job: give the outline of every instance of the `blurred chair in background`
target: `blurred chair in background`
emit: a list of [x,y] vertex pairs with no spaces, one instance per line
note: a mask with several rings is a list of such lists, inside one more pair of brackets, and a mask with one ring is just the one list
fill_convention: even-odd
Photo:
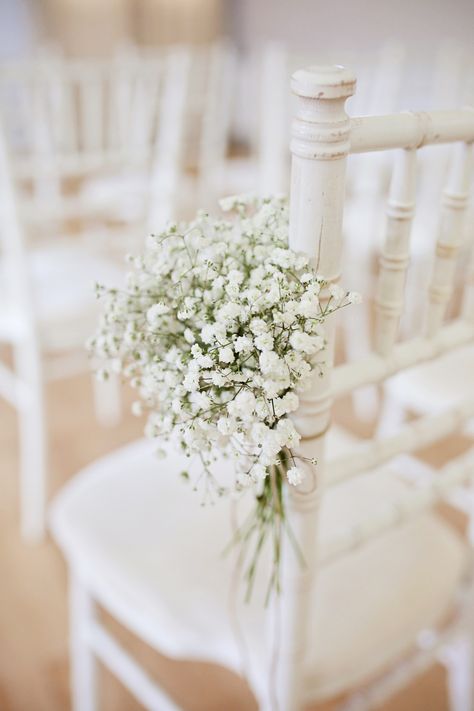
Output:
[[[290,98],[287,82],[293,68],[309,62],[280,43],[268,43],[263,50],[241,64],[243,91],[247,97],[247,105],[258,105],[260,110],[243,120],[252,149],[250,160],[236,161],[229,175],[242,189],[252,187],[262,194],[287,191],[289,170],[288,138],[290,127]],[[357,115],[388,114],[422,98],[423,108],[449,109],[472,102],[473,93],[470,69],[473,65],[474,55],[466,48],[447,39],[437,48],[435,61],[427,85],[417,86],[418,77],[411,75],[412,66],[402,43],[386,42],[374,58],[361,51],[359,55],[342,53],[343,63],[357,67],[358,92],[350,101],[351,112]],[[392,171],[391,156],[376,152],[354,157],[349,166],[347,185],[348,197],[344,217],[347,279],[359,290],[374,297],[376,271],[374,267],[381,246],[380,239],[384,229],[384,207],[388,192],[390,175]],[[439,146],[419,154],[419,183],[417,187],[417,209],[414,222],[412,263],[408,276],[408,289],[413,284],[415,294],[420,280],[427,284],[431,260],[430,239],[436,227],[436,212],[433,208],[439,201],[448,166],[450,146]],[[365,308],[343,316],[348,333],[343,338],[350,359],[356,360],[370,350],[370,308]],[[353,398],[357,416],[363,421],[370,422],[375,418],[379,401],[376,388],[369,387],[356,390]],[[420,299],[413,298],[414,307],[403,317],[403,331],[410,336],[420,328]],[[331,63],[332,59],[315,52],[311,58],[313,64]]]
[[[258,87],[254,86],[254,92],[258,100],[259,111],[254,114],[254,140],[255,162],[246,162],[247,174],[240,174],[239,179],[249,183],[253,180],[260,194],[287,192],[289,181],[289,160],[288,139],[290,132],[290,94],[288,88],[289,77],[296,67],[308,64],[308,57],[303,58],[280,43],[268,43],[254,62],[259,67],[254,76],[259,77]],[[370,293],[369,285],[374,283],[373,267],[375,236],[380,233],[390,165],[390,158],[382,153],[356,157],[349,167],[347,185],[348,197],[344,217],[344,228],[347,235],[345,246],[347,253],[345,279],[361,292]],[[373,56],[332,53],[345,63],[358,67],[358,93],[351,101],[352,110],[357,114],[386,114],[399,108],[404,72],[404,48],[399,43],[388,42]],[[345,321],[348,333],[342,336],[349,358],[356,359],[368,351],[370,340],[369,307],[349,315]],[[378,403],[377,391],[373,386],[357,390],[353,396],[356,413],[361,420],[368,421],[375,419]],[[331,64],[331,58],[315,52],[311,59],[313,64]],[[240,172],[243,167],[237,163]]]
[[[457,158],[447,189],[464,195],[474,134],[474,120],[470,110],[421,114],[400,114],[349,119],[344,106],[356,83],[352,73],[339,66],[296,72],[292,81],[297,100],[293,139],[290,247],[318,257],[318,270],[335,283],[344,269],[342,218],[347,154],[395,150],[395,174],[378,280],[374,350],[355,363],[344,363],[316,380],[295,420],[303,439],[302,455],[318,458],[318,482],[326,481],[323,497],[320,485],[288,491],[289,524],[303,551],[305,567],[289,548],[283,562],[283,591],[274,611],[276,623],[273,650],[262,603],[267,579],[264,575],[250,605],[236,605],[238,624],[245,637],[245,659],[229,614],[229,595],[239,595],[229,559],[222,557],[222,544],[232,536],[231,511],[224,505],[204,509],[180,480],[183,458],[170,446],[160,477],[148,443],[136,443],[94,462],[62,491],[52,507],[52,529],[69,562],[71,578],[70,619],[73,704],[76,711],[88,711],[97,705],[97,658],[114,673],[147,709],[176,711],[178,706],[113,638],[98,617],[96,602],[148,644],[171,657],[207,660],[246,674],[261,709],[299,710],[308,702],[348,695],[341,708],[361,711],[377,707],[426,669],[457,635],[471,635],[472,559],[465,537],[438,511],[437,504],[473,478],[474,450],[452,458],[423,489],[412,486],[387,462],[453,434],[474,411],[471,397],[405,426],[396,434],[383,439],[357,443],[330,430],[331,400],[428,360],[440,365],[442,355],[474,340],[473,286],[464,272],[465,305],[460,316],[445,325],[446,306],[453,290],[453,268],[458,248],[456,227],[465,216],[466,200],[446,203],[444,226],[437,243],[435,280],[429,294],[428,328],[421,337],[397,341],[410,243],[416,153],[419,145],[458,142]],[[452,708],[464,711],[471,708],[468,688],[453,683]],[[228,471],[229,463],[218,460],[219,473]],[[463,659],[466,679],[470,661]],[[334,332],[327,331],[331,349]],[[330,437],[326,461],[327,430]]]
[[[4,133],[0,130],[0,257],[2,309],[0,315],[0,341],[13,349],[14,365],[12,370],[2,363],[1,370],[1,394],[19,411],[21,459],[20,468],[20,500],[22,533],[27,540],[39,539],[43,534],[47,471],[47,449],[46,416],[44,385],[47,379],[69,377],[90,367],[84,349],[85,340],[94,324],[97,314],[92,286],[94,280],[118,281],[120,272],[112,263],[58,238],[54,230],[48,231],[49,240],[34,237],[42,234],[42,220],[31,220],[31,213],[23,209],[22,196],[15,183],[14,171]],[[101,387],[96,394],[98,413],[104,421],[116,420],[118,412],[118,394],[108,388],[108,392]]]
[[[162,53],[141,54],[126,49],[110,60],[67,60],[55,49],[44,50],[37,61],[9,62],[0,66],[0,107],[4,130],[1,135],[1,244],[3,304],[0,320],[2,342],[14,346],[15,370],[2,369],[2,394],[18,407],[20,416],[22,532],[28,540],[42,536],[47,468],[44,384],[46,379],[68,377],[88,367],[84,341],[94,332],[97,315],[93,282],[118,283],[122,271],[125,253],[139,248],[149,231],[159,231],[167,221],[196,208],[196,201],[209,206],[219,195],[219,176],[227,149],[228,94],[232,89],[232,51],[220,43],[206,50],[172,46]],[[96,385],[96,412],[103,424],[115,422],[120,408],[112,383]]]

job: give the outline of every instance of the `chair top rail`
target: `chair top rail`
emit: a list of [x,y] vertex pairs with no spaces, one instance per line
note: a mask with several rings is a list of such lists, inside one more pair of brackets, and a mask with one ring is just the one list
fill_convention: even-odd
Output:
[[458,110],[448,110],[428,112],[407,112],[382,116],[370,116],[351,118],[350,153],[361,153],[388,150],[397,148],[416,149],[429,145],[445,144],[460,141],[469,143],[474,141],[474,108],[466,108]]

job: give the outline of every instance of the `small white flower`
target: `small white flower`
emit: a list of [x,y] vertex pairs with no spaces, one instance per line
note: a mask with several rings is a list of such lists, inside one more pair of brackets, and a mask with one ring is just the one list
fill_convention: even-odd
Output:
[[268,327],[266,323],[263,319],[259,318],[254,318],[250,323],[250,329],[253,334],[258,335],[262,334],[268,331]]
[[195,338],[194,334],[190,328],[186,328],[183,335],[185,339],[189,344],[193,344],[195,342]]
[[246,353],[250,352],[253,348],[253,344],[252,339],[246,336],[239,336],[236,340],[234,344],[234,349],[236,353],[242,353],[240,352]]
[[153,326],[159,318],[161,316],[168,313],[170,311],[170,307],[163,303],[156,303],[148,309],[146,316],[148,323]]
[[239,270],[235,269],[231,269],[233,270],[230,270],[227,276],[229,282],[235,284],[239,285],[243,282],[244,278],[244,274]]
[[173,398],[171,405],[172,411],[176,414],[180,414],[182,411],[182,403],[181,399],[177,398]]
[[302,483],[304,478],[303,473],[298,467],[295,466],[290,468],[287,472],[287,478],[290,485],[296,486]]
[[262,351],[272,351],[274,344],[274,339],[270,333],[263,333],[256,337],[254,343],[257,348]]
[[290,343],[295,350],[300,351],[307,354],[311,354],[315,353],[318,349],[317,343],[313,337],[306,333],[302,332],[293,332],[290,338]]
[[347,301],[351,304],[360,304],[362,301],[362,297],[360,293],[351,291],[347,293]]
[[194,394],[194,402],[198,408],[205,411],[209,409],[212,404],[211,400],[207,394],[203,392],[198,392]]
[[211,377],[212,381],[212,384],[218,387],[223,387],[226,383],[227,381],[223,374],[218,372],[213,372]]
[[189,319],[192,317],[192,312],[187,309],[183,309],[177,312],[177,319],[183,321]]
[[280,362],[280,358],[275,351],[262,351],[259,358],[259,362],[262,373],[266,374],[276,370]]
[[211,356],[209,355],[199,355],[196,359],[198,364],[202,368],[212,368],[214,364],[214,362]]
[[207,324],[202,328],[201,333],[201,338],[204,343],[208,344],[212,343],[215,337],[215,330],[213,325]]
[[199,374],[196,372],[188,372],[183,381],[183,385],[187,391],[192,392],[198,390],[199,384]]
[[234,209],[234,207],[238,199],[236,196],[228,196],[230,197],[226,197],[219,200],[219,206],[223,212],[228,212]]
[[329,293],[335,300],[339,301],[343,299],[346,293],[342,287],[338,284],[330,284],[328,288]]
[[233,362],[235,357],[234,354],[233,350],[230,346],[226,346],[224,347],[219,349],[218,354],[219,352],[219,360],[224,363],[228,364]]
[[234,433],[236,428],[235,422],[231,419],[227,417],[220,417],[217,423],[217,428],[219,432],[223,435],[230,435]]
[[264,480],[268,474],[267,468],[262,465],[257,463],[251,469],[250,473],[255,482],[259,482]]

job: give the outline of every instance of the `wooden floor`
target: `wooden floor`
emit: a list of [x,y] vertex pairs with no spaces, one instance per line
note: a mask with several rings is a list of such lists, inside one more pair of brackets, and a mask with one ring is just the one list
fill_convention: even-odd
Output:
[[[1,476],[0,513],[0,711],[66,711],[69,707],[67,629],[67,584],[65,564],[50,538],[39,546],[27,547],[20,541],[18,527],[17,465],[17,437],[15,412],[0,401],[0,448]],[[127,414],[119,427],[112,429],[99,428],[93,418],[91,389],[88,377],[83,377],[52,385],[48,393],[51,451],[51,494],[80,468],[96,457],[140,435],[143,424]],[[176,663],[159,656],[119,629],[127,644],[132,646],[145,665],[177,699],[187,711],[249,711],[256,706],[245,684],[230,673],[201,664]],[[384,711],[446,711],[448,707],[444,671],[436,666],[415,684],[384,707]],[[141,708],[107,672],[101,671],[101,711],[137,711]],[[333,704],[325,704],[324,711],[332,710]]]

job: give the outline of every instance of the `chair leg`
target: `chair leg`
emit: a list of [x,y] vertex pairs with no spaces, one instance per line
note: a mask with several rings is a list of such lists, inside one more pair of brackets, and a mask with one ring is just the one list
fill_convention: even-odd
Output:
[[450,711],[473,711],[474,707],[474,687],[472,675],[474,668],[472,660],[472,655],[473,651],[468,640],[463,637],[456,640],[443,650],[440,656],[440,660],[446,668],[447,674],[449,705]]
[[465,436],[469,438],[474,438],[474,418],[470,418],[465,424],[462,431]]
[[30,542],[37,542],[43,538],[45,530],[46,483],[47,477],[47,434],[45,396],[40,357],[35,345],[30,343],[24,343],[15,348],[15,358],[16,370],[20,383],[24,388],[25,396],[20,404],[19,417],[20,465],[20,508],[21,530],[23,538]]
[[73,572],[70,579],[70,654],[72,711],[97,711],[98,705],[97,690],[97,662],[87,640],[89,625],[94,621],[95,613],[95,604],[89,592],[83,583],[82,584]]
[[379,415],[376,432],[376,437],[381,438],[396,434],[405,419],[405,410],[404,408],[397,399],[391,396],[386,388],[383,395],[383,399],[381,411]]
[[117,425],[121,417],[121,394],[119,378],[112,375],[105,381],[99,381],[94,375],[93,380],[93,391],[95,412],[97,420],[102,426],[111,427]]

